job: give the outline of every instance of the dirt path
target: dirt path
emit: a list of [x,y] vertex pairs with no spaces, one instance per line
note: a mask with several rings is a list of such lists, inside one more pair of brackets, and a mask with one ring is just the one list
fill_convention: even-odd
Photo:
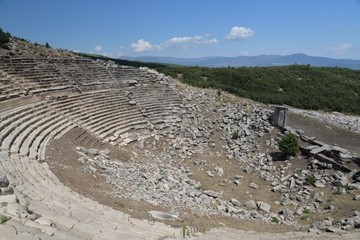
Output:
[[360,233],[358,232],[345,233],[341,234],[327,233],[320,233],[322,234],[314,233],[296,232],[280,233],[282,234],[276,233],[260,233],[230,228],[217,228],[213,229],[201,236],[196,238],[192,238],[190,239],[207,240],[216,240],[220,239],[235,240],[243,239],[250,240],[290,240],[288,239],[295,240],[310,240],[314,239],[319,240],[332,240],[339,239],[356,240],[360,239]]
[[307,136],[313,136],[317,139],[328,144],[336,144],[344,148],[349,150],[349,151],[360,155],[360,134],[355,133],[341,128],[330,124],[323,123],[317,120],[307,117],[302,116],[298,114],[290,113],[289,116],[289,123],[288,121],[289,126],[303,130]]

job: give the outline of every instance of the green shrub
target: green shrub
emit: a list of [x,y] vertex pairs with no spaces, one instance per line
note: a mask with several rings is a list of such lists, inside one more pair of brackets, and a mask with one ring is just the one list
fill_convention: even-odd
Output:
[[4,224],[10,219],[8,217],[4,215],[0,215],[0,224]]
[[305,221],[309,219],[309,215],[307,214],[306,214],[302,216],[301,217],[300,219]]
[[335,195],[340,195],[344,193],[345,189],[341,187],[337,187],[335,191],[332,193]]
[[0,44],[8,43],[10,40],[10,35],[11,37],[10,33],[5,33],[0,27]]
[[239,138],[239,132],[238,131],[234,131],[232,135],[232,139],[235,140]]
[[288,156],[295,156],[299,151],[299,144],[298,139],[294,134],[290,133],[291,134],[286,134],[278,143],[280,151],[284,154]]
[[281,221],[276,217],[272,217],[271,222],[275,223],[279,223]]
[[307,177],[306,175],[305,182],[309,185],[314,185],[316,181],[316,179],[314,175],[308,175]]

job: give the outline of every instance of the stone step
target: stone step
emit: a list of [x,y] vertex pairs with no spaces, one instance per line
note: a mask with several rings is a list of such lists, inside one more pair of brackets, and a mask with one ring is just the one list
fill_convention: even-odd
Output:
[[38,136],[43,133],[44,129],[45,130],[55,123],[59,121],[61,121],[62,117],[58,115],[52,114],[51,116],[44,118],[37,123],[39,124],[28,130],[27,128],[24,132],[26,138],[22,138],[15,146],[14,149],[17,150],[18,148],[18,152],[22,155],[27,156],[33,143]]
[[130,109],[126,106],[121,109],[116,109],[116,108],[103,111],[94,112],[90,113],[86,113],[84,117],[80,118],[84,127],[92,126],[95,127],[100,125],[104,122],[109,122],[109,121],[127,117],[128,116],[134,114],[139,114],[139,111],[136,109]]
[[90,132],[92,132],[98,136],[100,136],[100,139],[102,139],[118,130],[119,129],[125,128],[129,126],[131,127],[142,124],[147,124],[145,123],[149,122],[140,115],[137,116],[135,115],[126,118],[122,118],[121,121],[110,122],[106,124],[106,125],[102,127],[92,128],[91,127]]
[[[22,112],[15,113],[14,115],[1,121],[0,129],[1,133],[0,141],[3,142],[7,138],[14,139],[11,137],[7,137],[14,132],[15,135],[17,132],[16,130],[22,129],[21,125],[24,124],[24,125],[29,124],[35,120],[31,119],[38,116],[36,115],[40,115],[46,112],[45,107],[41,106],[37,111],[31,108],[27,108],[26,111]],[[29,121],[30,123],[26,123]]]
[[37,112],[36,111],[33,115],[27,116],[29,117],[19,119],[18,121],[20,121],[20,124],[19,124],[15,122],[14,124],[15,128],[13,128],[11,133],[8,135],[7,139],[9,139],[8,141],[4,140],[4,142],[8,144],[8,148],[12,145],[15,140],[20,134],[23,130],[31,126],[41,119],[43,114],[44,114],[48,111],[45,109],[44,110]]
[[68,120],[66,119],[61,119],[60,117],[59,121],[57,121],[52,124],[48,125],[48,127],[43,130],[35,139],[30,147],[29,152],[29,157],[33,158],[37,158],[38,154],[38,152],[46,137],[50,136],[57,134],[63,126],[63,125],[67,124]]

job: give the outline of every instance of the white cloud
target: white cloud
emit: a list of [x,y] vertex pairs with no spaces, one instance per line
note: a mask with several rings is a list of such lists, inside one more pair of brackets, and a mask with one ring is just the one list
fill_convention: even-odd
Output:
[[350,43],[343,43],[339,45],[331,48],[332,51],[337,52],[342,52],[347,50],[352,49],[352,44]]
[[198,35],[194,36],[186,37],[176,37],[172,38],[165,43],[165,46],[175,46],[179,45],[181,46],[189,44],[195,44],[199,45],[208,44],[213,44],[218,43],[218,40],[216,39],[208,39],[202,36]]
[[246,28],[242,26],[234,26],[231,30],[229,34],[225,37],[228,40],[245,40],[250,38],[254,35],[254,31],[250,28]]
[[137,43],[133,43],[132,42],[131,47],[135,52],[141,52],[154,50],[159,49],[159,46],[151,44],[150,42],[143,40],[145,39],[141,39],[136,42]]
[[96,45],[98,46],[94,47],[94,50],[98,52],[102,50],[102,47],[100,45]]
[[159,45],[153,44],[143,39],[138,40],[136,43],[131,43],[131,48],[136,52],[141,52],[157,50],[163,50],[172,47],[176,47],[187,48],[191,46],[192,45],[197,45],[214,44],[218,43],[218,40],[214,38],[213,39],[209,39],[199,35],[195,35],[197,36],[183,37],[174,37],[167,41]]
[[75,53],[79,53],[81,51],[77,49],[72,51]]

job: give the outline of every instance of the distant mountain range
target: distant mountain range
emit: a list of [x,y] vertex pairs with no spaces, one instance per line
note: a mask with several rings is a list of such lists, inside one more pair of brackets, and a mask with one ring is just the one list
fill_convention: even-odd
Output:
[[225,67],[232,66],[230,67],[251,66],[277,66],[298,64],[325,67],[325,66],[334,67],[340,67],[353,69],[360,70],[360,60],[344,59],[337,59],[322,57],[310,56],[300,53],[295,54],[287,55],[282,56],[280,55],[268,55],[250,56],[228,57],[211,57],[189,58],[161,57],[150,56],[136,57],[123,57],[124,59],[131,60],[148,62],[165,63],[182,65],[195,66],[218,67]]

